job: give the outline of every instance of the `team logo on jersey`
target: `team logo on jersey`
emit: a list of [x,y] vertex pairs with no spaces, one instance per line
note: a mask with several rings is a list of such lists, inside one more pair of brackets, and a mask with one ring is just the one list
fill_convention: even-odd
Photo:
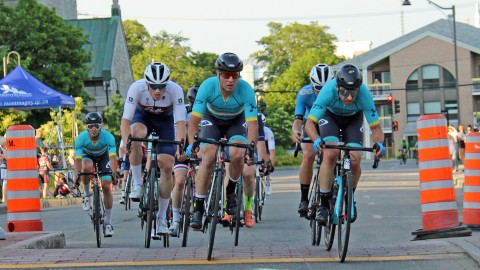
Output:
[[242,126],[245,128],[247,128],[247,123],[245,121]]
[[324,107],[321,105],[314,104],[312,108],[314,108],[322,110]]
[[206,126],[213,126],[212,122],[211,122],[208,120],[202,120],[199,126],[203,127]]
[[375,117],[377,115],[377,111],[375,109],[371,109],[370,111],[372,115],[370,116]]
[[165,94],[162,98],[162,100],[165,100],[166,96],[165,98]]
[[106,163],[106,168],[110,168],[110,161],[108,161],[107,165]]
[[203,104],[203,101],[196,99],[195,102],[195,104]]
[[300,90],[299,94],[302,95],[307,95],[313,93],[313,91],[310,87],[309,89],[306,89]]
[[178,103],[183,103],[183,99],[181,98],[179,98],[178,101]]
[[133,97],[128,97],[128,102],[132,103],[133,101]]
[[256,108],[255,104],[251,104],[253,103],[249,104],[250,108],[250,112],[253,112],[254,108],[255,110]]
[[322,126],[328,124],[328,120],[324,119],[320,119],[319,123],[318,121],[318,126]]

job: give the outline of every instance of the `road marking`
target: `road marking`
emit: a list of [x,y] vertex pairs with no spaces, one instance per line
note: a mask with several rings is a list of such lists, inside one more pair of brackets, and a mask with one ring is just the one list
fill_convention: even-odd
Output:
[[[174,261],[170,260],[164,260],[121,262],[116,261],[108,262],[82,262],[76,263],[56,262],[32,264],[0,264],[0,269],[21,269],[44,268],[58,268],[81,267],[112,267],[116,266],[120,267],[131,266],[154,266],[177,265],[210,265],[233,264],[246,264],[269,263],[301,263],[338,262],[338,258],[328,258],[282,258],[234,259],[221,259],[209,261],[207,260],[178,260]],[[466,256],[462,253],[449,253],[451,254],[417,255],[393,256],[361,257],[347,257],[347,262],[361,262],[384,261],[398,261],[421,260],[442,260],[459,258]]]
[[378,219],[382,219],[382,216],[380,215],[373,215],[373,218]]

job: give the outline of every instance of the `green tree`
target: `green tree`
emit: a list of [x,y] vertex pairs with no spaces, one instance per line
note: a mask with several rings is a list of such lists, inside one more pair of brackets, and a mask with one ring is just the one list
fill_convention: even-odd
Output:
[[117,143],[119,143],[121,136],[120,125],[123,112],[124,104],[125,100],[120,94],[116,94],[112,96],[112,100],[110,106],[106,107],[104,113],[104,121],[106,124],[105,128],[113,134],[115,138]]
[[291,146],[291,127],[294,117],[294,112],[296,96],[299,89],[305,85],[310,83],[309,78],[310,69],[317,63],[325,63],[331,65],[338,63],[345,59],[335,56],[335,45],[332,43],[337,39],[334,35],[327,33],[328,27],[318,25],[318,22],[312,22],[308,25],[302,24],[296,22],[285,26],[279,23],[272,22],[268,24],[270,31],[270,35],[260,39],[257,43],[265,48],[253,54],[266,68],[264,79],[256,82],[256,89],[258,90],[268,86],[268,89],[263,89],[264,100],[267,105],[268,120],[275,135],[277,141]]
[[[6,48],[10,51],[18,51],[22,58],[21,65],[39,80],[54,89],[66,94],[77,97],[83,97],[87,102],[90,98],[84,89],[83,82],[88,76],[88,64],[91,56],[83,49],[83,45],[88,41],[81,30],[65,24],[60,17],[56,15],[54,11],[38,3],[34,0],[20,0],[14,10],[0,2],[0,47]],[[48,110],[36,110],[27,112],[26,122],[35,127],[40,126],[48,117]],[[13,69],[14,62],[7,69]]]
[[148,44],[151,37],[147,29],[141,24],[136,20],[126,20],[122,22],[126,38],[128,51],[130,59],[134,56],[142,51],[146,46]]

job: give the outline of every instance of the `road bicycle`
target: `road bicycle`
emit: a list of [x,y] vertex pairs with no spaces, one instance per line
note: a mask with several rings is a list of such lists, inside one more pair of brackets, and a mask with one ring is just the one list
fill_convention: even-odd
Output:
[[266,197],[266,178],[265,173],[268,168],[265,168],[263,159],[262,161],[257,162],[253,163],[256,165],[255,184],[254,207],[254,211],[255,223],[257,223],[261,220],[263,211],[263,207],[265,203]]
[[[372,152],[377,151],[378,147],[376,144],[371,148],[357,147],[353,147],[341,144],[337,145],[332,145],[324,144],[323,148],[335,149],[340,150],[340,155],[335,168],[335,178],[332,187],[332,197],[330,201],[330,207],[324,233],[327,250],[330,250],[333,244],[335,233],[335,227],[337,227],[338,253],[341,262],[344,262],[347,254],[349,242],[352,219],[356,217],[354,202],[352,173],[350,167],[351,158],[350,153],[352,151],[361,151]],[[379,159],[375,157],[373,167],[371,168],[376,169],[379,163]]]
[[[205,218],[202,230],[204,233],[207,229],[209,232],[208,250],[207,259],[211,261],[213,249],[217,224],[224,218],[224,181],[225,175],[226,147],[235,147],[247,149],[247,154],[251,157],[253,157],[253,150],[254,144],[229,143],[227,139],[223,138],[217,141],[210,139],[199,138],[196,134],[192,145],[192,149],[197,149],[200,143],[206,143],[218,146],[216,156],[216,163],[214,171],[211,178],[210,188],[209,189],[204,206],[204,214]],[[238,245],[239,229],[241,225],[241,207],[243,200],[243,186],[240,179],[236,184],[237,207],[235,215],[231,217],[230,226],[231,230],[235,229],[235,245]]]
[[109,175],[113,178],[112,172],[108,171],[103,172],[98,170],[98,164],[95,165],[91,172],[79,172],[78,175],[79,177],[84,175],[86,176],[90,176],[91,178],[90,182],[91,184],[93,200],[92,210],[89,214],[93,225],[96,236],[97,247],[100,248],[101,244],[101,231],[105,237],[105,225],[104,221],[105,213],[105,209],[103,201],[103,197],[101,194],[101,176]]
[[183,193],[183,197],[180,210],[181,218],[180,231],[178,235],[182,235],[182,248],[187,246],[188,235],[191,217],[193,212],[194,207],[193,202],[195,186],[195,177],[196,169],[201,159],[199,158],[190,157],[188,160],[187,176],[185,180]]
[[[160,176],[160,171],[157,165],[157,161],[156,144],[171,144],[178,145],[182,150],[184,146],[184,140],[179,141],[169,140],[164,140],[156,138],[136,138],[129,135],[127,145],[127,151],[130,151],[131,143],[135,141],[151,143],[151,165],[148,171],[145,184],[144,185],[142,198],[140,199],[139,210],[139,216],[141,219],[141,228],[145,227],[144,246],[149,249],[152,237],[152,230],[156,239],[157,234],[156,229],[156,213],[158,210],[158,180]],[[169,246],[169,237],[168,233],[163,234],[164,242],[164,247]]]

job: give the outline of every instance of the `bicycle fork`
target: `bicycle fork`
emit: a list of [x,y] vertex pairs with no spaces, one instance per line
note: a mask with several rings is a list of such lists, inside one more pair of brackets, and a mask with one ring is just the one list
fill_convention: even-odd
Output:
[[[338,198],[342,198],[344,206],[345,204],[346,206],[346,196],[344,196],[345,191],[344,190],[344,183],[341,176],[337,176],[335,179],[335,183],[337,192],[335,202],[335,208],[333,214],[333,224],[338,224],[339,222],[340,210],[341,206],[340,205],[341,200]],[[354,195],[352,192],[351,216],[353,217],[356,215],[354,205]],[[347,216],[347,214],[344,210],[343,215]]]

